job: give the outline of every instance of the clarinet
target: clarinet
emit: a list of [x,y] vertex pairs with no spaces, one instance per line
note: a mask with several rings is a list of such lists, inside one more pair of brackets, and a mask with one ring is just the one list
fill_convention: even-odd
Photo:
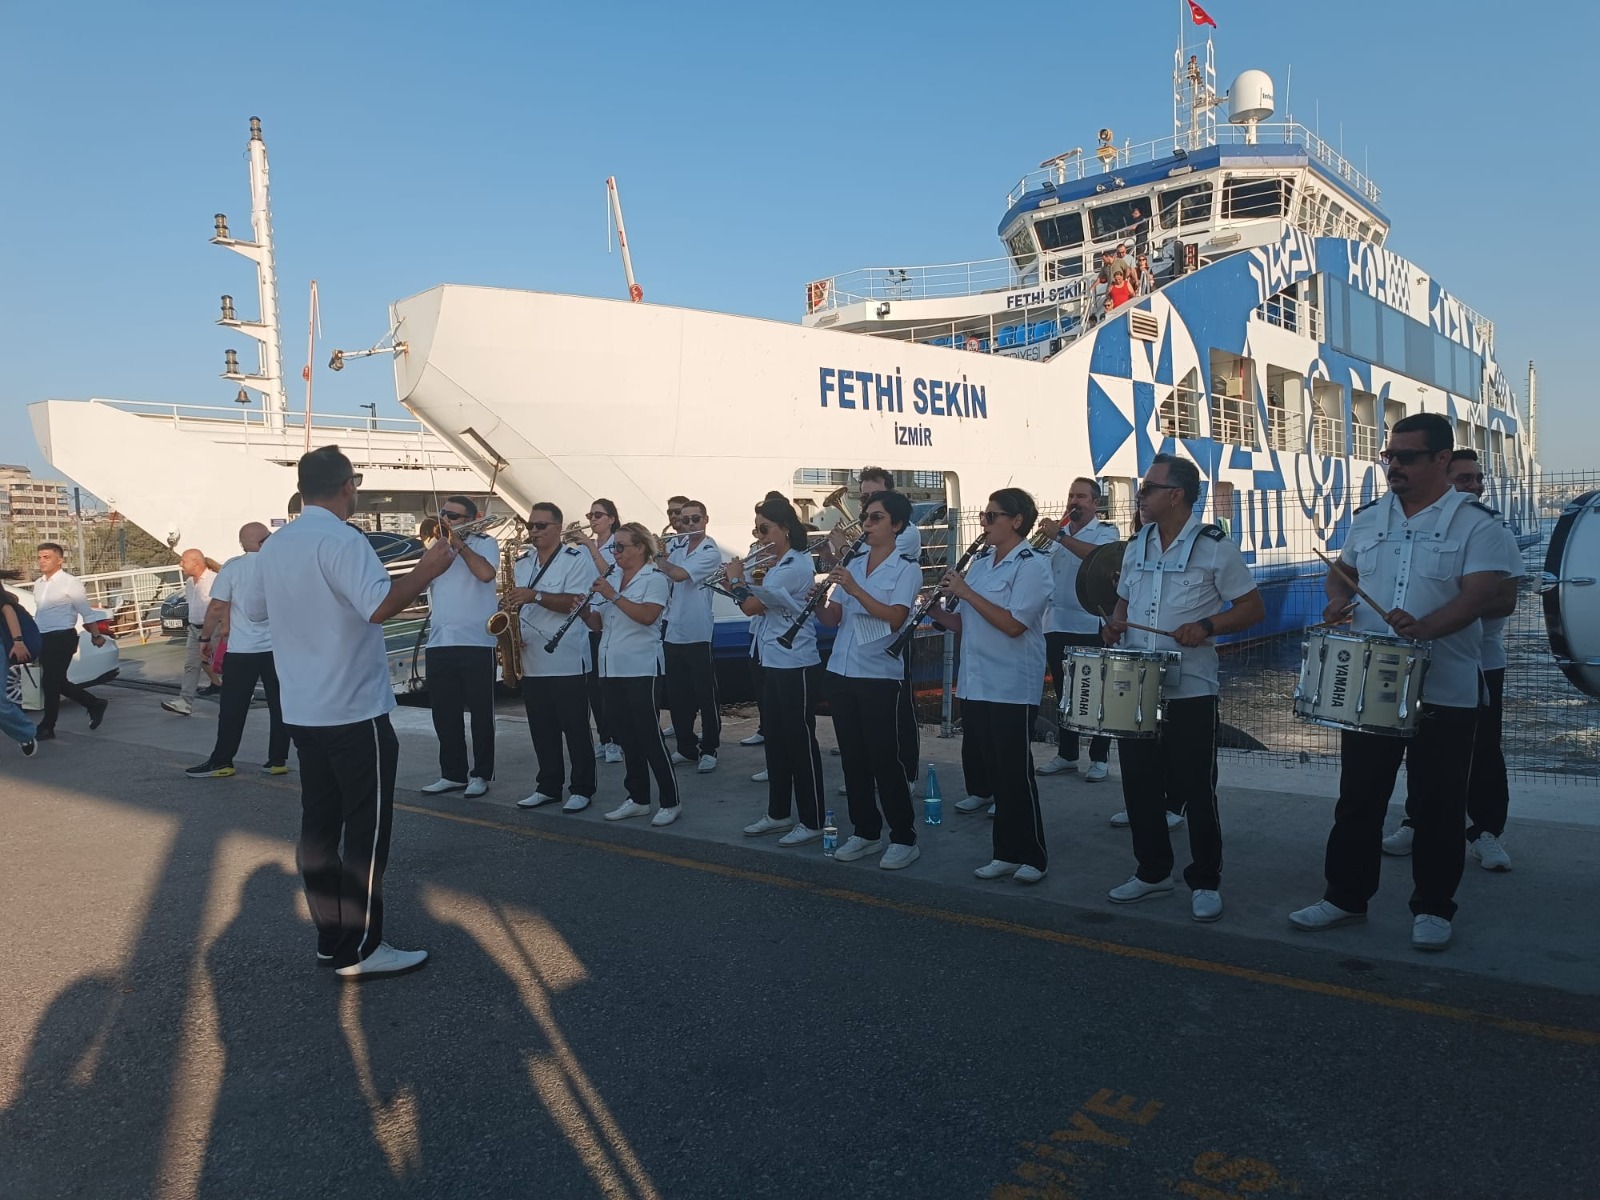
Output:
[[[582,611],[593,599],[598,593],[598,589],[592,589],[585,597],[583,603],[576,607],[565,619],[562,624],[548,641],[544,645],[545,652],[553,653],[568,630],[578,619]],[[607,578],[616,569],[615,564],[611,564],[601,578]]]
[[[777,639],[780,646],[786,649],[792,649],[795,639],[810,620],[815,611],[823,601],[830,590],[825,580],[814,592],[787,631]],[[840,567],[846,566],[859,552],[868,534],[864,528],[846,550],[838,563]]]
[[[897,637],[886,648],[885,652],[896,657],[901,656],[913,638],[918,625],[929,614],[943,589],[936,588],[920,601],[907,624]],[[973,557],[983,549],[986,539],[981,533],[959,559],[954,569],[957,574],[964,573]],[[953,611],[958,600],[949,605],[949,611]]]

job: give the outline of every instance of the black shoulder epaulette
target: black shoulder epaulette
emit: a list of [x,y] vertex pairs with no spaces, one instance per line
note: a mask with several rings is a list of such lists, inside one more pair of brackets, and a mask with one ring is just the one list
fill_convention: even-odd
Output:
[[1227,536],[1226,531],[1219,526],[1214,524],[1203,524],[1199,530],[1199,535],[1214,541],[1223,541],[1227,540]]
[[1383,496],[1380,496],[1355,509],[1353,515],[1363,512],[1381,502]]
[[1031,545],[1024,545],[1019,550],[1017,556],[1019,559],[1033,557],[1035,553]]
[[898,557],[903,561],[920,566],[919,558],[906,554],[902,554]]
[[1476,508],[1495,518],[1500,518],[1501,514],[1487,505],[1476,499],[1467,501],[1469,506]]
[[580,548],[576,546],[568,546],[564,549],[564,553],[571,555],[577,555],[581,554]]

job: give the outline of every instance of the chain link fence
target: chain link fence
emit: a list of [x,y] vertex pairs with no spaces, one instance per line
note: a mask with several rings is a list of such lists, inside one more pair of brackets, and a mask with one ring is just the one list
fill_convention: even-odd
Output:
[[[1549,643],[1539,585],[1552,535],[1566,505],[1579,495],[1600,489],[1600,472],[1541,475],[1535,482],[1538,540],[1524,549],[1525,576],[1519,587],[1519,602],[1505,629],[1507,656],[1503,747],[1511,777],[1600,787],[1600,701],[1578,690],[1558,668]],[[1308,523],[1284,529],[1284,543],[1273,555],[1287,565],[1275,565],[1263,587],[1270,612],[1303,615],[1282,632],[1223,643],[1221,657],[1222,751],[1331,770],[1338,766],[1339,732],[1301,721],[1293,714],[1292,699],[1300,668],[1304,625],[1314,623],[1323,606],[1325,569],[1313,551],[1323,547]],[[959,658],[959,640],[927,629],[913,642],[912,668],[919,721],[959,733],[960,707],[951,694]],[[980,529],[976,508],[960,511],[943,544],[956,547],[956,557]],[[1047,681],[1038,736],[1050,737],[1058,700]],[[1134,528],[1133,511],[1129,507],[1101,513],[1126,538]],[[1056,501],[1039,503],[1041,514],[1059,517],[1066,505]],[[1249,492],[1235,493],[1238,512],[1259,499]],[[1591,602],[1600,607],[1600,589]]]
[[16,521],[0,523],[0,569],[20,573],[22,579],[30,580],[37,576],[37,547],[42,542],[56,542],[66,550],[66,570],[79,577],[117,571],[132,567],[163,567],[177,565],[178,555],[137,526],[115,514],[98,513],[62,524],[46,526]]

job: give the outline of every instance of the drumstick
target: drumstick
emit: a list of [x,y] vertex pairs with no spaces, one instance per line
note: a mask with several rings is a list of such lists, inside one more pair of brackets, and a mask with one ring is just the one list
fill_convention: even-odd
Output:
[[1314,553],[1347,583],[1353,588],[1356,595],[1381,617],[1385,617],[1388,612],[1360,587],[1356,579],[1336,560],[1330,558],[1314,547]]
[[[1175,635],[1169,631],[1128,621],[1123,622],[1127,628],[1166,637],[1174,637]],[[1103,607],[1099,609],[1099,613],[1103,619],[1110,620]]]

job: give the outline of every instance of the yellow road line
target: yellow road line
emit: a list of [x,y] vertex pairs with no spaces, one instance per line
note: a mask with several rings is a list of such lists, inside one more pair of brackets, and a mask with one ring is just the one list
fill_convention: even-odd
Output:
[[1015,922],[932,907],[747,869],[698,860],[658,851],[405,804],[395,804],[398,811],[550,842],[598,850],[603,852],[796,891],[974,929],[981,929],[1123,958],[1216,975],[1237,980],[1482,1026],[1567,1044],[1600,1047],[1600,1032],[1499,1016],[1490,1013],[1291,976],[1077,935]]

